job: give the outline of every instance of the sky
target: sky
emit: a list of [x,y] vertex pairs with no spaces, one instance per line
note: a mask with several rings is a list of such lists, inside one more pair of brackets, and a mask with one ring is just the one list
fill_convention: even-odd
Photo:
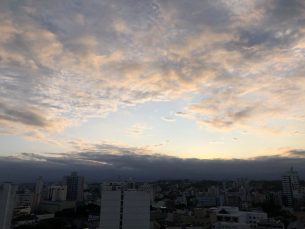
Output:
[[20,1],[1,0],[0,19],[0,181],[9,180],[16,182],[33,181],[40,175],[50,180],[57,180],[73,171],[77,171],[89,181],[133,177],[139,180],[175,179],[222,179],[246,176],[252,179],[280,179],[280,175],[293,167],[304,180],[305,141],[305,2],[301,0],[221,0],[217,1],[199,0],[148,0],[34,1],[30,0]]

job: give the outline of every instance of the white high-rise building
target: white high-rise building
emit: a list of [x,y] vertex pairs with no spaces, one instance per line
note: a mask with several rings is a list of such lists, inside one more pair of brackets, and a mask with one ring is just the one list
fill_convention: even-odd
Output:
[[32,208],[32,212],[37,210],[39,204],[41,200],[41,195],[44,188],[45,183],[42,176],[41,176],[37,179],[36,183],[34,196]]
[[293,207],[294,199],[295,197],[296,199],[298,195],[300,190],[299,181],[299,177],[298,172],[294,171],[293,170],[292,166],[291,169],[287,172],[283,174],[281,174],[281,178],[283,187],[284,205],[287,207]]
[[150,229],[150,193],[146,191],[138,191],[134,189],[128,189],[128,187],[132,182],[129,180],[125,182],[104,182],[102,186],[101,201],[100,224],[100,229]]
[[0,186],[0,228],[3,229],[10,229],[11,225],[11,220],[14,206],[14,202],[17,189],[18,189],[18,185],[13,184],[9,182],[6,182]]

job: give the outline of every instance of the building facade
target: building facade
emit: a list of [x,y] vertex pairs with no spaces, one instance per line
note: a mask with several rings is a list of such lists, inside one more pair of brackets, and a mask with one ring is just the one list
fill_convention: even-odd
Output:
[[287,207],[288,207],[292,208],[294,205],[294,198],[296,198],[298,194],[300,189],[299,182],[299,177],[298,172],[294,171],[293,170],[292,166],[291,169],[287,172],[283,174],[281,174],[281,178],[283,187],[283,204]]
[[48,187],[48,198],[47,198],[48,200],[57,201],[62,201],[66,200],[67,192],[67,186],[65,185],[61,186],[52,186]]
[[211,208],[211,211],[213,211],[217,213],[217,220],[223,222],[227,222],[244,223],[250,225],[250,228],[257,229],[258,227],[258,222],[263,219],[267,219],[267,215],[266,213],[258,212],[251,212],[239,211],[238,207],[234,207],[222,206],[224,207],[215,208]]
[[77,172],[72,172],[70,176],[64,176],[62,185],[65,186],[67,186],[67,189],[66,200],[75,200],[82,201],[83,199],[84,181],[84,177],[82,176],[78,176]]
[[11,227],[11,221],[13,212],[15,196],[16,192],[18,188],[18,185],[13,184],[9,182],[6,182],[0,186],[0,228],[3,229],[10,229]]
[[284,228],[284,223],[279,220],[271,219],[263,219],[258,222],[258,229],[284,229],[285,227]]
[[102,186],[101,202],[100,221],[100,229],[150,229],[150,193],[146,191],[138,191],[134,189],[128,189],[128,183],[126,189],[126,183],[122,182],[104,182]]

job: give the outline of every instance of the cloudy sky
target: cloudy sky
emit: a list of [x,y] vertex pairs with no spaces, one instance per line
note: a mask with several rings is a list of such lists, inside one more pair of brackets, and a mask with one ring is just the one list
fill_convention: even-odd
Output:
[[100,180],[131,175],[138,179],[150,180],[162,178],[217,179],[232,178],[243,175],[252,178],[280,179],[280,173],[287,171],[292,166],[301,173],[305,171],[305,43],[305,3],[301,0],[225,0],[221,1],[179,0],[46,1],[16,1],[2,0],[0,11],[0,158],[1,169],[0,182],[10,174],[10,179],[16,182],[34,180],[40,174],[49,179],[59,179],[63,174],[75,170],[87,176],[87,180]]

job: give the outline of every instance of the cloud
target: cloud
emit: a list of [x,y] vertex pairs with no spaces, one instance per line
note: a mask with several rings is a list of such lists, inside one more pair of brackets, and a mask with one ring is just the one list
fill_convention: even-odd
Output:
[[192,115],[194,114],[181,112],[176,112],[175,115],[178,116],[189,118],[191,119],[195,119],[196,118]]
[[126,128],[125,131],[126,132],[132,135],[136,136],[140,136],[143,132],[146,129],[150,129],[152,128],[148,128],[146,125],[138,123],[135,123],[132,128]]
[[285,135],[294,136],[300,136],[305,135],[305,133],[300,133],[302,132],[294,131],[296,132],[288,133]]
[[292,120],[305,121],[305,116],[297,116],[293,117],[288,117],[288,119]]
[[0,102],[0,121],[4,122],[17,123],[23,124],[29,126],[39,127],[44,128],[61,128],[59,127],[65,124],[65,122],[61,120],[47,120],[46,118],[47,114],[42,110],[40,110],[34,107],[26,107],[21,105],[17,107],[18,106],[11,106],[11,105]]
[[296,156],[305,157],[305,150],[297,149],[293,150],[291,150],[286,153],[290,156]]
[[203,124],[209,126],[210,128],[215,129],[219,131],[228,131],[232,129],[232,124],[234,124],[230,121],[225,119],[226,118],[219,117],[215,117],[210,120],[197,120],[197,123]]
[[[227,131],[237,128],[248,128],[271,134],[278,134],[280,130],[267,131],[263,126],[270,126],[274,119],[302,120],[305,101],[304,58],[305,49],[304,1],[251,1],[235,3],[231,1],[195,1],[190,4],[184,1],[157,1],[141,0],[131,4],[118,1],[94,1],[81,5],[75,2],[63,4],[59,11],[55,6],[57,1],[41,1],[38,5],[31,2],[18,2],[8,5],[0,13],[1,24],[0,29],[0,77],[1,85],[0,96],[2,105],[1,114],[0,133],[26,137],[28,132],[35,130],[38,136],[46,131],[61,132],[66,126],[78,126],[91,117],[105,117],[123,106],[132,106],[150,101],[169,101],[193,93],[201,101],[195,100],[184,108],[186,112],[177,112],[176,115],[193,119],[210,130]],[[129,128],[129,133],[136,133],[137,129]],[[38,139],[52,138],[46,135]],[[163,118],[169,122],[175,119]],[[21,131],[25,125],[27,131]]]
[[166,121],[173,122],[176,120],[173,118],[168,118],[162,117],[160,118]]
[[283,129],[285,127],[272,127],[264,125],[265,126],[261,126],[258,130],[259,132],[266,133],[274,135],[278,135]]
[[[229,159],[213,159],[181,158],[164,154],[152,153],[143,153],[141,150],[137,152],[131,149],[121,148],[116,147],[116,152],[110,147],[104,146],[98,151],[90,151],[90,150],[75,152],[44,154],[38,154],[25,152],[14,156],[0,156],[0,165],[2,169],[0,176],[0,180],[7,179],[6,173],[10,173],[10,177],[13,182],[33,182],[38,175],[42,175],[48,181],[57,181],[61,179],[63,175],[70,174],[71,171],[78,171],[79,175],[84,175],[86,182],[96,181],[101,183],[101,177],[97,174],[104,174],[103,179],[116,179],[118,175],[122,175],[127,173],[137,181],[149,181],[161,179],[212,179],[221,180],[226,178],[235,179],[240,175],[240,171],[250,179],[280,179],[280,174],[288,170],[292,165],[295,171],[298,171],[301,179],[305,171],[304,167],[305,159],[305,151],[301,149],[291,149],[283,152],[284,155],[262,156],[246,159],[239,159],[235,158]],[[18,170],[11,170],[11,168],[18,168]],[[204,174],[204,178],[203,176],[198,174]]]

